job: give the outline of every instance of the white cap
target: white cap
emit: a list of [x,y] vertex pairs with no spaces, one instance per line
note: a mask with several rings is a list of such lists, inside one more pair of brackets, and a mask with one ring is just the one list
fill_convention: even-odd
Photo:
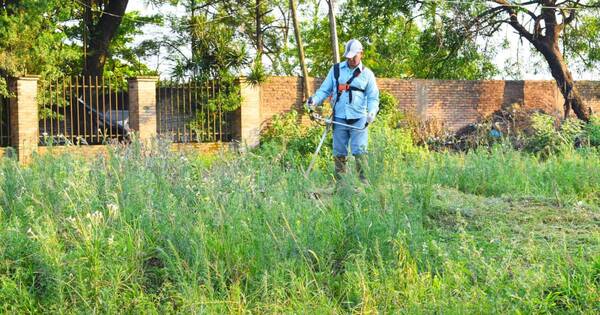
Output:
[[357,40],[355,39],[351,39],[346,43],[344,55],[345,58],[352,58],[358,53],[363,51],[363,47],[361,43]]

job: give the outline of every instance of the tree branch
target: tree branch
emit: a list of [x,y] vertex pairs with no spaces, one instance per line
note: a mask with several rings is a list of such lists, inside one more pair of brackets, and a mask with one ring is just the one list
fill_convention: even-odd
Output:
[[518,20],[517,14],[513,8],[514,5],[505,0],[492,0],[497,4],[501,5],[504,9],[509,15],[509,19],[510,19],[508,23],[522,36],[526,38],[530,42],[534,43],[538,41],[537,37],[536,37],[523,26]]
[[576,15],[576,10],[572,8],[574,8],[579,7],[580,3],[580,0],[577,0],[576,2],[571,5],[574,6],[568,10],[570,11],[568,16],[565,16],[565,10],[559,10],[559,11],[563,17],[563,22],[558,26],[559,28],[559,33],[569,24],[575,19]]

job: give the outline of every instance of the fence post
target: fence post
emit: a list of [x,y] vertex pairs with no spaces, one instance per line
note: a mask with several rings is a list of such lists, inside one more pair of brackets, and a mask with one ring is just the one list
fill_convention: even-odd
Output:
[[128,79],[129,111],[129,127],[136,132],[141,142],[142,141],[149,140],[157,134],[157,115],[156,92],[156,82],[158,81],[158,77],[137,77]]
[[260,86],[251,84],[243,77],[241,77],[237,80],[240,86],[241,104],[238,113],[239,115],[235,124],[236,126],[236,137],[240,142],[243,147],[254,148],[260,144],[261,115],[260,100]]
[[9,104],[10,110],[11,141],[11,145],[16,151],[18,160],[23,163],[28,163],[31,161],[33,152],[37,151],[39,139],[39,126],[37,96],[39,76],[24,76],[26,77],[11,78],[9,81],[9,91],[11,95]]

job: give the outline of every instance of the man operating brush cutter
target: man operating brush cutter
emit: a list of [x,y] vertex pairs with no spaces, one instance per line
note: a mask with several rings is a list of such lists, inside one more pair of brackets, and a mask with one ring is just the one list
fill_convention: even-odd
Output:
[[[365,173],[367,162],[368,132],[367,126],[374,121],[379,109],[379,93],[374,74],[361,63],[363,48],[361,43],[354,38],[346,43],[344,55],[346,61],[334,65],[316,93],[307,100],[307,105],[312,118],[328,124],[306,174],[308,176],[316,157],[325,138],[329,126],[333,127],[333,149],[335,168],[334,176],[337,182],[341,180],[346,170],[348,147],[355,158],[357,171],[360,179],[364,184],[368,183]],[[332,113],[331,119],[325,119],[314,113],[315,107],[321,105],[325,99],[331,95]]]

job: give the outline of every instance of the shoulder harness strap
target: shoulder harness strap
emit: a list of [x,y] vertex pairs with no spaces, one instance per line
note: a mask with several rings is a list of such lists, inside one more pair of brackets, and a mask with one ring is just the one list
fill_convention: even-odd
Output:
[[[349,95],[349,102],[352,103],[352,91],[366,92],[365,90],[357,87],[351,86],[352,81],[359,76],[365,69],[363,65],[359,68],[358,67],[354,70],[353,74],[348,81],[344,84],[339,84],[340,67],[340,63],[334,64],[334,76],[335,82],[337,89],[337,95],[335,103],[336,103],[336,105],[344,91],[348,91]],[[335,104],[333,109],[335,112]]]
[[338,83],[338,93],[340,93],[344,91],[348,91],[349,95],[349,101],[351,104],[352,100],[352,91],[366,92],[365,91],[365,90],[357,87],[351,86],[352,81],[359,76],[364,70],[364,66],[360,65],[362,66],[359,68],[357,67],[354,71],[352,77],[343,85],[339,85]]

